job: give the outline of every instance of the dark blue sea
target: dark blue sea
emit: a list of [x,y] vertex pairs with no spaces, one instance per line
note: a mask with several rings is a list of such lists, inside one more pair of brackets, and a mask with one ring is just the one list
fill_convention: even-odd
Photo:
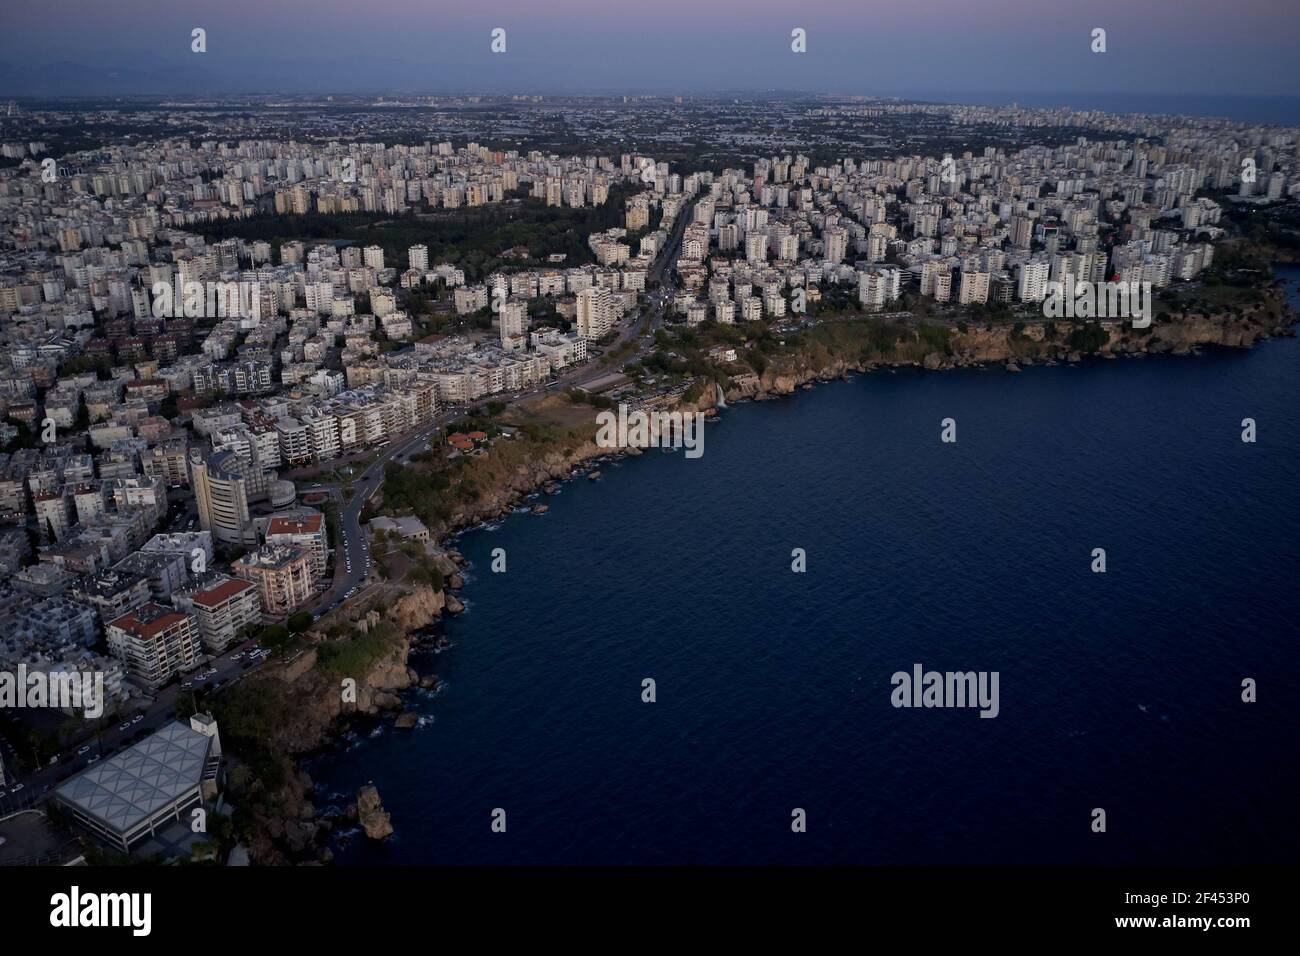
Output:
[[[367,780],[377,784],[397,834],[382,846],[355,835],[334,844],[339,862],[408,864],[927,863],[1165,864],[1295,862],[1300,712],[1297,569],[1300,556],[1300,341],[1290,338],[1196,357],[1106,361],[1022,371],[876,372],[769,402],[734,406],[707,430],[703,458],[655,452],[605,468],[601,482],[569,481],[544,517],[517,515],[458,541],[472,565],[465,613],[442,627],[455,647],[414,661],[447,682],[438,696],[410,694],[410,707],[434,719],[411,733],[362,726],[349,748],[312,761],[320,805],[344,805]],[[1000,715],[986,720],[973,709],[894,709],[890,675],[918,663],[927,669],[999,672]],[[956,418],[958,442],[940,443],[940,419]],[[507,573],[489,572],[491,549],[506,549]],[[806,549],[807,573],[791,572],[791,549]],[[1258,682],[1258,702],[1241,701],[1243,677]],[[1091,573],[1091,552],[1106,549],[1108,572]],[[1258,442],[1240,441],[1245,417],[1257,420]],[[792,809],[806,810],[807,833],[791,832]],[[641,702],[644,677],[657,681],[657,703]],[[493,808],[506,810],[507,832],[491,832]],[[1091,832],[1094,807],[1107,811],[1106,833]],[[1295,291],[1300,270],[1280,271]]]

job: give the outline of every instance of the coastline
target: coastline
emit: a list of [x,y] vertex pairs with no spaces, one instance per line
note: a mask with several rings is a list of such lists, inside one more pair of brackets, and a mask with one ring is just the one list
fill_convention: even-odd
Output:
[[[417,685],[429,687],[409,665],[409,653],[420,639],[412,634],[463,608],[456,594],[464,584],[459,572],[466,564],[455,548],[455,539],[463,532],[506,515],[548,484],[576,477],[595,459],[640,454],[639,450],[610,451],[588,437],[569,448],[550,451],[502,473],[496,483],[453,512],[433,536],[438,541],[437,564],[445,585],[380,584],[320,621],[309,648],[260,675],[255,686],[268,685],[279,706],[274,714],[264,714],[265,752],[259,756],[277,766],[278,773],[264,776],[251,761],[243,783],[256,837],[249,850],[256,863],[328,862],[332,855],[323,844],[338,820],[319,817],[312,803],[312,782],[299,766],[300,759],[330,746],[350,717],[401,713],[400,694]],[[1204,347],[1249,348],[1263,339],[1291,335],[1298,316],[1286,305],[1282,279],[1273,279],[1258,307],[1206,315],[1177,315],[1159,318],[1149,330],[1138,331],[1116,324],[1108,326],[1106,341],[1085,355],[1063,338],[1049,334],[1050,321],[1025,322],[1022,326],[974,324],[952,337],[949,350],[868,358],[850,354],[828,354],[825,361],[810,361],[802,354],[776,356],[762,372],[731,377],[725,399],[768,401],[814,383],[884,368],[912,366],[926,370],[1002,366],[1013,372],[1022,366],[1159,354],[1192,355]],[[343,703],[333,683],[343,671],[320,661],[331,631],[341,627],[378,640],[378,649],[353,673],[357,686],[356,703]],[[709,387],[694,401],[679,399],[673,410],[716,414],[713,387]]]

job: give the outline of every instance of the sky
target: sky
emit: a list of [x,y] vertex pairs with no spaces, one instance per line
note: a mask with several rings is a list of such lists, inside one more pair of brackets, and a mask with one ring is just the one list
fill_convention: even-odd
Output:
[[[112,92],[461,92],[697,92],[770,89],[841,93],[920,95],[940,91],[1183,93],[1228,96],[1300,96],[1300,1],[1283,0],[1087,0],[1068,4],[1053,0],[655,0],[312,0],[45,0],[7,6],[0,41],[0,95]],[[206,30],[207,52],[191,53],[191,30]],[[791,52],[791,30],[806,30],[807,53]],[[491,53],[491,30],[506,30],[506,52]],[[1106,52],[1091,51],[1093,29],[1106,29]]]

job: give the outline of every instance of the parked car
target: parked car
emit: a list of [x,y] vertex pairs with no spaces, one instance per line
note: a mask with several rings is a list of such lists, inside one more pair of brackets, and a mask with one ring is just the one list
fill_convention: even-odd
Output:
[[97,762],[101,759],[101,755],[97,754],[90,758],[87,762],[89,764],[93,764]]
[[131,723],[133,724],[138,723],[144,719],[144,714],[137,714],[132,717]]
[[81,747],[77,751],[77,756],[83,756],[90,752],[91,748],[89,744]]

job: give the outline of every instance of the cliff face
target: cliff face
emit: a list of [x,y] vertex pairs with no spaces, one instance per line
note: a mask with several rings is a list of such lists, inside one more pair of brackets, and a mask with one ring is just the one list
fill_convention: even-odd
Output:
[[[372,715],[392,707],[393,695],[410,687],[414,681],[407,663],[410,646],[408,634],[437,620],[446,605],[446,594],[427,585],[385,589],[366,604],[383,606],[382,619],[392,623],[399,633],[382,655],[370,663],[362,673],[345,675],[356,682],[356,704],[344,701],[342,680],[317,667],[318,650],[308,650],[300,657],[271,672],[281,685],[278,693],[290,703],[287,718],[277,727],[277,741],[286,753],[301,754],[318,748],[323,744],[332,724],[341,716],[357,713]],[[354,620],[363,621],[374,610],[353,609]],[[323,626],[331,623],[331,617],[322,621]]]
[[434,589],[426,585],[410,588],[408,593],[401,597],[387,608],[386,615],[402,632],[407,633],[428,625],[439,618],[446,606],[447,596],[444,591]]
[[250,857],[256,863],[281,864],[309,855],[318,860],[328,858],[328,851],[317,850],[319,839],[330,825],[316,819],[311,799],[312,781],[295,767],[293,758],[320,748],[339,718],[353,714],[375,714],[401,706],[397,694],[413,685],[417,675],[406,665],[410,644],[407,634],[438,619],[445,605],[445,593],[425,585],[386,588],[366,602],[371,608],[344,608],[320,622],[323,629],[346,619],[364,633],[385,622],[397,632],[359,673],[345,675],[356,682],[356,703],[345,700],[342,674],[320,665],[320,644],[246,679],[239,692],[273,702],[265,707],[272,716],[265,752],[279,770],[280,785],[270,788],[247,767],[240,768],[232,779],[238,800],[245,799],[253,815],[253,832],[249,840]]
[[526,496],[548,481],[566,479],[574,467],[590,459],[610,453],[610,449],[598,447],[594,441],[585,441],[569,451],[554,450],[541,457],[516,467],[506,480],[484,490],[478,499],[453,513],[447,530],[452,531],[496,517],[518,503]]
[[[1154,321],[1148,330],[1133,329],[1129,323],[1105,321],[1101,326],[1108,335],[1093,354],[1105,357],[1141,353],[1184,355],[1201,346],[1248,348],[1267,337],[1288,334],[1295,317],[1275,302],[1218,315],[1176,314]],[[904,361],[934,370],[997,363],[1031,363],[1037,361],[1079,361],[1083,356],[1070,344],[1068,323],[1043,321],[1026,322],[1018,332],[1012,325],[972,326],[964,332],[952,330],[948,352],[928,352],[920,362]],[[886,358],[870,361],[855,361],[838,356],[816,364],[797,354],[774,357],[761,374],[747,373],[733,377],[726,399],[765,398],[788,394],[806,382],[837,377],[849,371],[866,371],[874,367],[897,363]]]

